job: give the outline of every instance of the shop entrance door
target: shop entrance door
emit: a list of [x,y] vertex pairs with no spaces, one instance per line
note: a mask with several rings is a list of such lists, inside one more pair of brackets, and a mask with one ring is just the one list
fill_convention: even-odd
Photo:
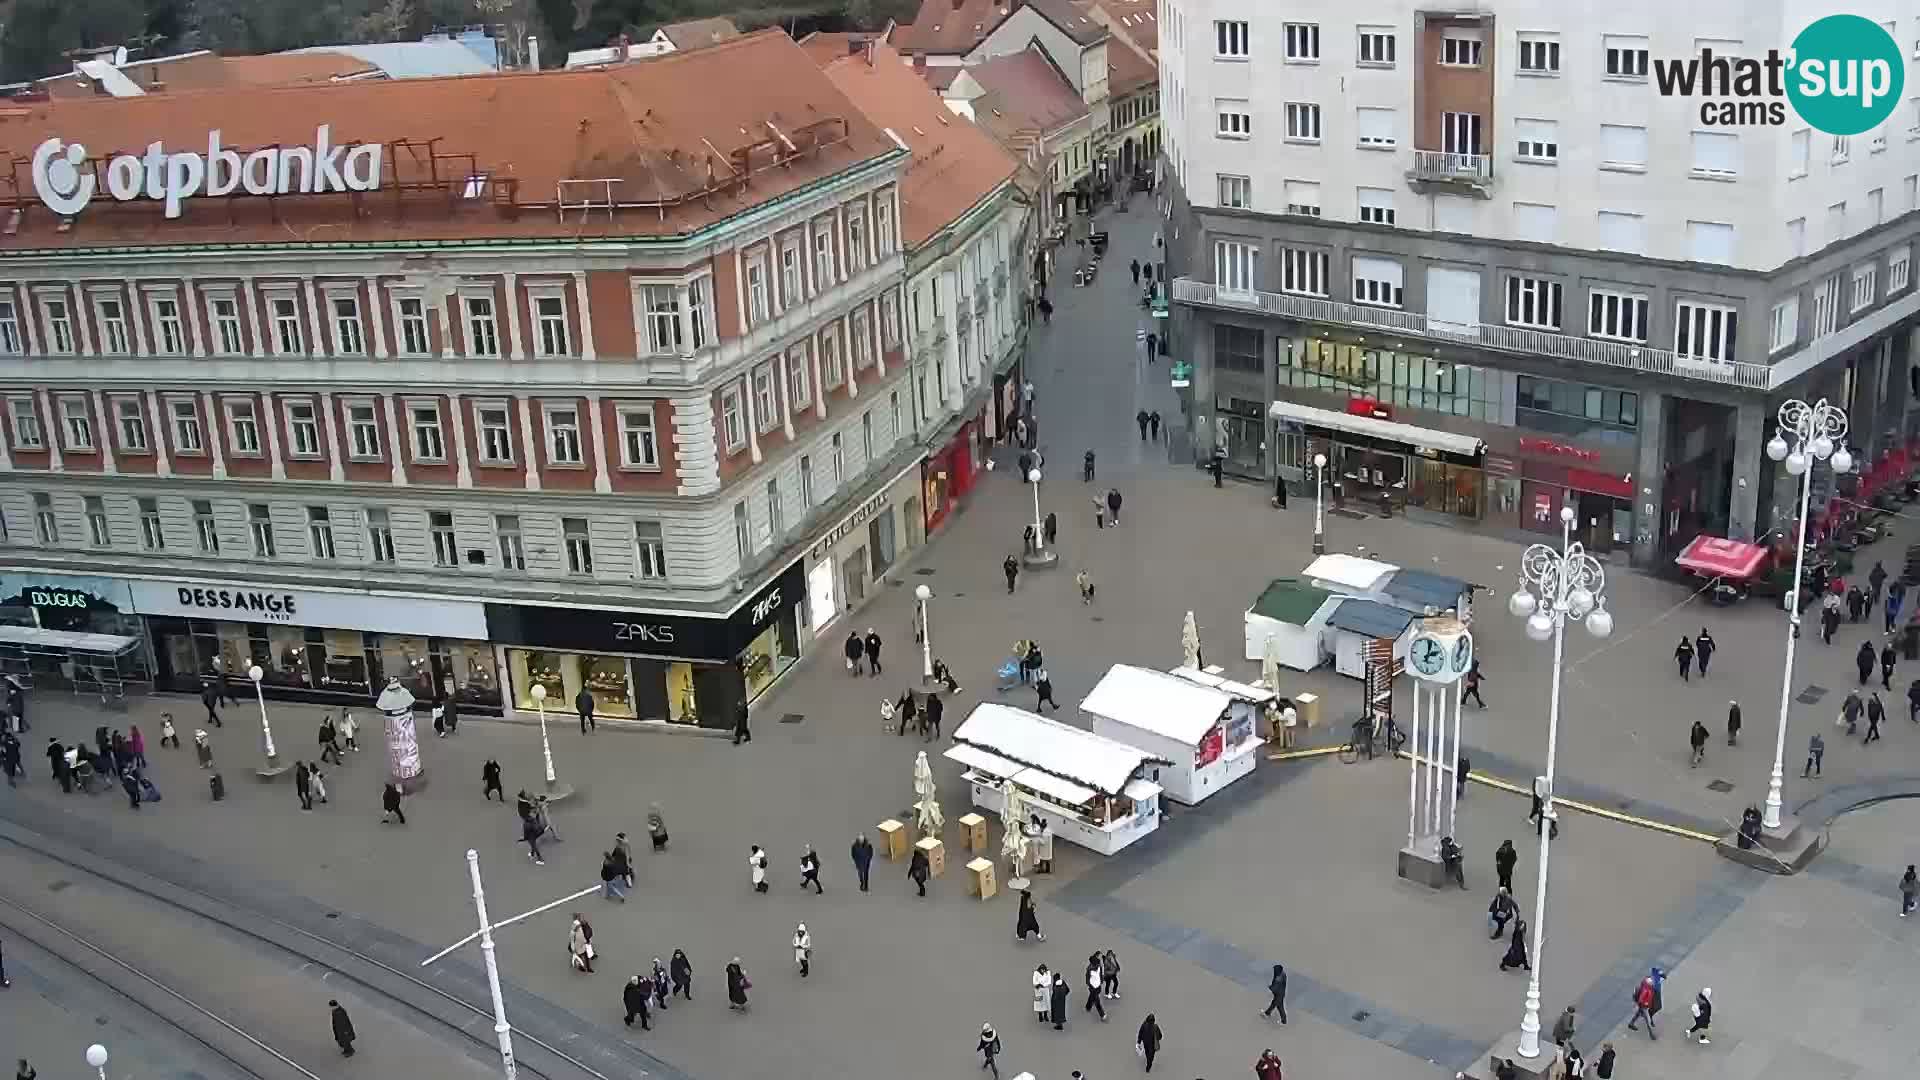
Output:
[[842,561],[843,593],[849,611],[863,602],[866,583],[866,575],[865,571],[867,559],[866,549],[863,545]]
[[1614,531],[1614,505],[1616,500],[1609,496],[1594,493],[1578,492],[1577,518],[1575,523],[1574,538],[1583,544],[1588,551],[1599,555],[1610,552],[1615,548]]

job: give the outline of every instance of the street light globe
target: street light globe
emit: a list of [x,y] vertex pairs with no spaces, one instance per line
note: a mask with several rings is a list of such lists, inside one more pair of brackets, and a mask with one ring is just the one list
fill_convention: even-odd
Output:
[[931,589],[925,584],[921,584],[915,588],[915,595],[917,599],[923,602],[930,600],[932,593]]
[[1785,460],[1785,467],[1788,473],[1795,476],[1800,476],[1806,472],[1809,464],[1806,454],[1797,450],[1790,453]]
[[1766,443],[1765,451],[1769,458],[1777,462],[1783,460],[1788,454],[1790,449],[1784,438],[1777,434]]
[[264,670],[260,665],[256,664],[249,667],[247,674],[250,679],[256,683],[261,682],[264,676]]
[[1575,512],[1571,506],[1563,506],[1560,511],[1559,516],[1561,521],[1566,524],[1572,524],[1576,517]]
[[1042,478],[1040,470],[1036,468],[1029,470],[1028,479],[1030,483],[1038,484]]
[[547,696],[547,689],[543,684],[535,683],[530,690],[530,695],[538,702],[544,701]]
[[1830,460],[1831,466],[1836,473],[1848,473],[1853,471],[1854,461],[1850,452],[1843,447],[1833,454]]
[[1313,458],[1313,464],[1317,470],[1325,467],[1327,463],[1327,459],[1325,455],[1320,453],[1316,453]]
[[1528,637],[1536,641],[1544,641],[1551,637],[1554,629],[1554,619],[1544,611],[1536,611],[1526,620],[1525,631]]
[[1537,609],[1537,599],[1531,591],[1524,588],[1519,588],[1511,595],[1508,604],[1510,614],[1517,618],[1526,618],[1532,615]]
[[1568,599],[1569,609],[1576,618],[1583,618],[1594,609],[1596,602],[1596,597],[1591,591],[1583,588],[1576,588],[1570,592]]
[[95,1069],[100,1069],[105,1067],[109,1060],[109,1054],[106,1048],[100,1044],[92,1044],[85,1051],[85,1060],[88,1066]]
[[1819,435],[1814,438],[1810,444],[1809,448],[1814,458],[1825,461],[1834,451],[1834,444],[1831,438],[1825,435]]
[[1586,618],[1585,623],[1588,630],[1594,637],[1602,639],[1609,637],[1613,630],[1613,619],[1611,613],[1604,608],[1597,608]]

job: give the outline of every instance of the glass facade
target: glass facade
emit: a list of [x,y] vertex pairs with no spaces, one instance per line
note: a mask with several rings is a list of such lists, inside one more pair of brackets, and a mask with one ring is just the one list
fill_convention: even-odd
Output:
[[1302,342],[1283,337],[1277,341],[1276,369],[1278,386],[1334,391],[1402,408],[1424,409],[1491,423],[1505,423],[1504,382],[1499,372],[1397,351],[1309,338]]
[[1528,376],[1517,376],[1516,381],[1516,422],[1519,426],[1621,446],[1637,445],[1638,393]]
[[250,666],[262,668],[262,686],[273,696],[307,700],[365,702],[390,678],[397,678],[424,703],[451,697],[463,703],[497,707],[501,702],[493,670],[491,646],[485,642],[282,625],[149,617],[160,682],[175,690],[196,690],[204,677],[220,676],[239,693],[248,689]]

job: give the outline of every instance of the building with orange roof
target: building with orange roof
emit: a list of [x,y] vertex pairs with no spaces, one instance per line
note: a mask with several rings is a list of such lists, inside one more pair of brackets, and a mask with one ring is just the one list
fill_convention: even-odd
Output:
[[[122,99],[62,99],[0,106],[0,355],[0,532],[11,552],[0,621],[147,637],[160,688],[184,690],[258,666],[274,696],[359,704],[397,677],[422,701],[454,700],[471,709],[534,710],[536,685],[558,704],[590,690],[601,717],[725,727],[924,538],[918,410],[907,366],[900,190],[913,152],[867,117],[785,34],[770,30],[607,70],[177,91]],[[60,610],[36,610],[34,596],[59,594]]]
[[871,120],[908,148],[911,155],[900,187],[901,237],[907,264],[906,311],[916,402],[927,423],[923,429],[925,505],[929,527],[938,527],[956,501],[972,487],[985,445],[1004,436],[1021,406],[1022,360],[1034,274],[1043,274],[1030,191],[1022,188],[1022,162],[979,127],[949,110],[938,94],[886,43],[869,43],[826,64],[827,75]]
[[1040,196],[1041,228],[1047,232],[1090,203],[1099,155],[1093,128],[1094,114],[1063,80],[1044,52],[1035,48],[974,63],[962,69],[943,95],[950,109],[972,120],[1017,155],[1027,159],[1042,177]]
[[1108,106],[1111,118],[1108,145],[1122,178],[1150,171],[1160,151],[1158,40],[1158,0],[1074,0],[1077,7],[1089,17],[1113,32],[1106,52],[1109,67]]

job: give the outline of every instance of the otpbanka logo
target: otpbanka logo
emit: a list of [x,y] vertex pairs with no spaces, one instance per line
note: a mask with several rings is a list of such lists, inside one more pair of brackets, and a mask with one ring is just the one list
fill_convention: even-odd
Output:
[[[142,198],[164,201],[166,218],[179,218],[183,200],[199,195],[226,196],[241,192],[256,196],[376,190],[381,179],[383,144],[332,145],[328,125],[320,125],[311,146],[273,147],[244,154],[222,146],[220,130],[209,132],[206,154],[166,151],[160,141],[151,142],[143,155],[115,155],[105,164],[107,194],[122,203]],[[33,185],[41,201],[59,215],[73,216],[86,207],[95,195],[95,174],[83,168],[89,157],[85,146],[53,137],[38,145],[32,159]]]
[[1703,98],[1698,115],[1703,126],[1782,126],[1788,122],[1787,104],[1808,126],[1838,137],[1863,133],[1885,122],[1901,99],[1905,66],[1897,42],[1884,27],[1858,15],[1829,15],[1809,24],[1794,40],[1789,51],[1769,50],[1763,59],[1716,56],[1707,48],[1697,57],[1653,61],[1656,88],[1662,96]]

